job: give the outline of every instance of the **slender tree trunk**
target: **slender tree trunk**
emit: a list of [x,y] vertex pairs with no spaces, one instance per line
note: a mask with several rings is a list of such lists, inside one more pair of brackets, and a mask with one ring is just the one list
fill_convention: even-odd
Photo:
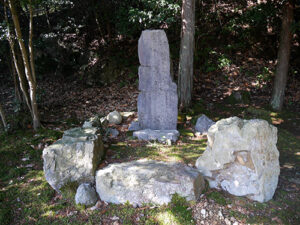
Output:
[[[10,47],[14,63],[18,76],[20,83],[20,87],[22,91],[26,104],[28,107],[32,115],[32,108],[30,103],[29,94],[27,88],[25,77],[23,73],[23,68],[20,62],[20,60],[18,60],[18,57],[16,53],[14,42],[11,31],[7,15],[6,8],[4,5],[4,10],[5,18],[8,28],[8,40]],[[21,59],[22,61],[22,58]]]
[[4,128],[4,130],[7,130],[8,127],[7,124],[4,112],[0,103],[0,114]]
[[33,126],[34,130],[37,130],[40,126],[38,111],[36,100],[36,85],[35,78],[33,77],[31,68],[29,63],[27,51],[23,40],[19,22],[18,15],[17,15],[14,3],[15,3],[14,0],[8,0],[9,6],[11,12],[16,34],[20,48],[23,60],[25,72],[29,87],[29,91],[31,108],[33,122]]
[[278,53],[278,61],[276,69],[275,79],[274,83],[272,96],[270,104],[274,110],[281,110],[283,106],[284,99],[288,73],[289,65],[290,52],[291,48],[292,32],[291,28],[292,28],[293,19],[294,1],[290,0],[286,4],[284,10],[282,21],[282,27],[280,37],[280,41]]
[[193,77],[194,47],[195,43],[194,39],[195,29],[195,0],[183,0],[182,5],[182,17],[181,40],[180,52],[179,73],[178,84],[179,100],[179,104],[181,109],[186,108],[190,106],[192,97],[193,81]]
[[14,61],[11,50],[10,53],[10,62],[11,74],[13,78],[15,89],[15,97],[18,103],[22,106],[23,104],[23,99],[21,95],[20,86],[19,82],[18,81],[18,76],[16,72],[16,69],[14,63]]
[[29,0],[29,12],[30,16],[29,21],[29,42],[28,46],[30,57],[30,61],[31,71],[34,82],[35,84],[36,82],[36,78],[34,65],[34,61],[33,46],[32,42],[33,34],[33,15],[32,2],[33,1]]

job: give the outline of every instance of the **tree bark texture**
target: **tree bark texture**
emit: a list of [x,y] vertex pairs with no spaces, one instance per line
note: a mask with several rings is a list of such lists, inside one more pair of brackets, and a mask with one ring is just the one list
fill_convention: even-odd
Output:
[[193,81],[193,73],[194,51],[194,47],[195,43],[194,39],[195,31],[195,0],[183,0],[182,5],[182,18],[181,37],[180,56],[179,69],[178,85],[179,105],[181,109],[186,108],[190,106],[192,97]]
[[4,130],[7,130],[8,126],[7,128],[7,124],[4,112],[1,105],[0,106],[0,114],[4,128]]
[[[27,80],[29,88],[30,105],[31,113],[33,121],[33,126],[34,130],[37,130],[40,126],[40,122],[39,118],[37,105],[36,100],[36,86],[35,77],[33,76],[31,67],[29,61],[27,50],[24,43],[18,17],[15,6],[15,1],[13,0],[8,0],[8,4],[11,12],[15,30],[16,35],[21,52],[22,58],[23,60],[25,73]],[[32,12],[30,15],[30,21],[32,21]]]
[[290,0],[285,3],[284,11],[282,21],[282,25],[280,37],[280,41],[278,53],[278,58],[277,62],[275,78],[272,95],[271,102],[272,109],[280,111],[282,109],[283,105],[288,74],[289,64],[290,53],[291,49],[292,31],[293,16],[294,4],[294,0]]
[[30,62],[32,77],[35,83],[36,83],[36,78],[34,65],[34,61],[33,46],[32,42],[33,34],[33,13],[32,4],[32,0],[29,0],[29,16],[30,14],[29,21],[29,42],[28,46],[30,58]]
[[28,91],[26,78],[24,72],[24,68],[22,60],[22,58],[20,57],[17,56],[19,55],[15,52],[17,51],[15,45],[15,43],[12,36],[13,36],[9,23],[6,10],[6,7],[4,7],[4,10],[5,18],[8,28],[8,40],[10,47],[16,71],[18,75],[21,91],[22,91],[26,104],[28,107],[32,115],[32,111],[29,97],[29,93]]

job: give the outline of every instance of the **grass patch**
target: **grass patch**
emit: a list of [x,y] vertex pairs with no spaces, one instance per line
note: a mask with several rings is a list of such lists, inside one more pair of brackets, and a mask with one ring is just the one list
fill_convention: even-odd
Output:
[[212,191],[214,192],[211,192],[206,195],[207,197],[208,198],[213,200],[217,203],[224,206],[225,205],[229,203],[221,193],[216,191]]
[[120,142],[111,146],[114,153],[114,158],[119,159],[123,158],[132,159],[147,158],[156,160],[173,161],[179,161],[187,163],[194,163],[199,156],[203,153],[206,147],[206,140],[184,140],[184,143],[181,145],[173,145],[169,146],[158,143],[149,143],[145,145],[129,145],[124,142]]

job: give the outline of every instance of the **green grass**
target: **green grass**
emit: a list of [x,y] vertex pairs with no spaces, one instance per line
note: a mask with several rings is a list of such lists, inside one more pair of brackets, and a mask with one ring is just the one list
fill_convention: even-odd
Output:
[[149,143],[146,145],[137,146],[132,147],[125,142],[120,142],[111,146],[111,148],[115,154],[113,157],[117,159],[125,158],[127,159],[131,159],[148,158],[156,160],[171,161],[178,161],[188,163],[194,163],[199,156],[204,152],[206,145],[206,140],[190,140],[184,139],[185,141],[183,145],[173,145],[169,146],[158,143]]
[[169,204],[159,207],[149,204],[150,205],[145,204],[145,205],[139,208],[135,208],[127,203],[123,205],[119,205],[109,204],[109,205],[104,215],[108,217],[118,217],[122,222],[122,224],[126,224],[131,225],[136,223],[138,217],[138,224],[147,224],[176,225],[180,225],[182,224],[191,225],[195,224],[194,220],[192,216],[192,213],[190,209],[192,202],[188,202],[183,198],[176,194],[172,196],[172,200]]

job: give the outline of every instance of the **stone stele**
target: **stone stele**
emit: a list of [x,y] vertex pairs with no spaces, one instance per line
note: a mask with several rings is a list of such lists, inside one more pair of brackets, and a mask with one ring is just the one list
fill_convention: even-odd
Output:
[[112,164],[96,172],[96,190],[102,200],[108,202],[119,204],[128,202],[138,207],[144,203],[165,204],[169,203],[172,199],[172,195],[176,193],[188,200],[196,200],[200,195],[205,185],[204,180],[198,170],[176,162],[166,162],[143,159],[129,162]]
[[43,150],[44,170],[46,180],[58,193],[62,187],[70,182],[76,182],[80,183],[87,182],[94,183],[95,179],[94,178],[96,168],[100,161],[103,154],[103,146],[101,138],[97,128],[74,128],[64,132],[63,138]]
[[279,160],[279,152],[276,147],[277,137],[277,128],[270,124],[266,121],[257,119],[249,120],[243,120],[237,117],[230,117],[232,118],[223,119],[212,125],[208,131],[208,137],[207,148],[203,154],[196,162],[196,166],[209,182],[211,188],[221,188],[231,194],[238,196],[245,196],[253,200],[264,202],[272,199],[277,186],[280,171]]
[[[177,118],[178,112],[177,108],[178,104],[177,85],[172,80],[170,72],[170,63],[169,46],[166,34],[163,30],[146,30],[143,31],[138,43],[138,52],[140,64],[139,71],[139,88],[140,92],[138,98],[138,114],[139,128],[142,130],[148,129],[155,130],[163,130],[171,132],[171,130],[176,130],[177,124]],[[135,135],[139,138],[140,135]]]

